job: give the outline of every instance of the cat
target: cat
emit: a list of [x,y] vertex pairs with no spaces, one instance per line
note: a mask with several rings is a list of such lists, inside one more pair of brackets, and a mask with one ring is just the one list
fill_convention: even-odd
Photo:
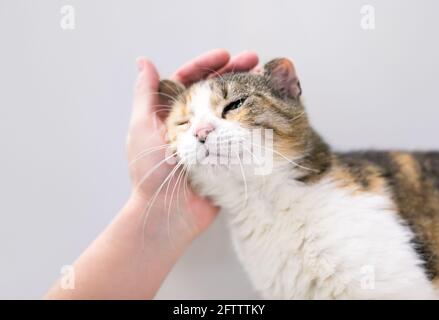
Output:
[[[161,80],[160,90],[173,106],[166,120],[167,138],[172,150],[187,170],[191,185],[199,193],[212,199],[227,216],[235,249],[256,290],[266,299],[435,299],[439,297],[437,287],[439,276],[439,152],[382,152],[378,151],[341,153],[334,152],[311,125],[301,99],[302,89],[293,64],[288,58],[277,58],[264,65],[262,72],[231,73],[199,82],[187,88],[178,83],[167,80]],[[251,141],[247,147],[233,154],[219,150],[218,145],[239,146],[246,143],[256,128],[263,132],[271,132],[272,146],[264,151],[272,156],[272,165],[268,173],[256,173],[257,162],[243,164],[243,155],[249,153],[253,156]],[[222,160],[239,160],[228,163],[207,160],[216,158]]]

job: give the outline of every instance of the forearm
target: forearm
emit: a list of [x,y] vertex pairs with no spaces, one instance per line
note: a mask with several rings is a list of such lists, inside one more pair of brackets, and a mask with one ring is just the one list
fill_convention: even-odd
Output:
[[53,299],[152,299],[166,276],[192,239],[178,239],[179,246],[175,247],[171,243],[169,237],[162,234],[154,228],[154,221],[144,229],[146,202],[141,198],[133,195],[122,210],[104,231],[77,260],[74,265],[75,288],[66,290],[61,287],[61,281],[57,282],[51,290],[47,293],[45,298]]

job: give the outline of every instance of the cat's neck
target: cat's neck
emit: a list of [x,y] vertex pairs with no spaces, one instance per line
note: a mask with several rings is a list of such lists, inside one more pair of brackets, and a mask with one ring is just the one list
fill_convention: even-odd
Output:
[[307,140],[305,148],[305,154],[303,158],[298,162],[299,167],[296,169],[301,171],[302,175],[296,180],[306,183],[314,183],[323,178],[330,170],[333,164],[334,156],[329,146],[318,133],[311,129],[309,133],[309,137]]

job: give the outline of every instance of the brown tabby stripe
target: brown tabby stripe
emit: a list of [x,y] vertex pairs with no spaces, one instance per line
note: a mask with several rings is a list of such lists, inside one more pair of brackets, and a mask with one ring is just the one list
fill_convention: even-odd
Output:
[[432,279],[438,276],[439,268],[437,253],[439,249],[439,152],[416,152],[412,153],[402,152],[387,152],[369,151],[367,152],[354,152],[337,154],[340,165],[343,169],[347,170],[356,183],[366,190],[370,189],[376,179],[382,179],[388,187],[402,219],[413,231],[415,235],[413,242],[418,253],[424,262],[427,275]]

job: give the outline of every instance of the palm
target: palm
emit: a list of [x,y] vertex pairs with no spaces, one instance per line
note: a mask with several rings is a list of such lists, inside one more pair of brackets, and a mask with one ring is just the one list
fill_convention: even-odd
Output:
[[[133,183],[135,194],[147,200],[147,205],[145,209],[145,219],[149,219],[147,226],[167,225],[168,233],[172,232],[179,233],[183,227],[196,234],[202,231],[212,222],[218,210],[206,199],[195,195],[187,184],[187,178],[184,171],[172,161],[172,155],[168,153],[165,138],[165,128],[162,120],[163,110],[168,110],[157,94],[159,77],[153,65],[145,59],[139,59],[139,76],[136,86],[133,107],[133,115],[128,136],[127,149],[130,173]],[[214,74],[223,73],[234,70],[239,71],[246,71],[254,67],[257,63],[257,57],[249,52],[230,60],[226,51],[216,50],[200,57],[180,68],[172,78],[186,86]],[[152,216],[151,212],[160,212]]]

